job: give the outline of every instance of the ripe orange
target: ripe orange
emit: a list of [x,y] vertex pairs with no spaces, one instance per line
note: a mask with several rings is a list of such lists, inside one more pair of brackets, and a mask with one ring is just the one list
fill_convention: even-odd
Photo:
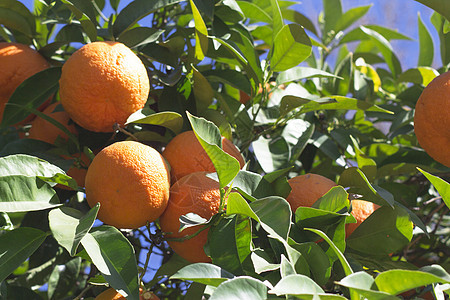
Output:
[[[174,182],[179,179],[188,174],[201,171],[215,172],[214,165],[196,137],[193,131],[186,131],[174,137],[167,145],[162,154],[169,163],[171,168],[172,181]],[[245,163],[243,158],[236,146],[229,140],[223,137],[222,138],[222,144],[223,150],[238,160],[242,169]]]
[[[82,153],[77,153],[73,155],[71,156],[73,157],[65,157],[63,158],[70,159],[75,159],[75,160],[71,167],[67,170],[66,174],[74,179],[79,187],[85,187],[85,180],[88,168],[89,164],[90,166],[91,161],[86,154]],[[71,190],[71,188],[67,186],[57,184],[59,185],[55,186],[62,189]]]
[[142,108],[145,104],[149,95],[150,85],[146,69],[141,60],[127,47],[121,43],[108,41],[88,43],[72,54],[63,66],[60,81],[60,95],[62,104],[73,120],[83,128],[96,132],[112,132],[115,122],[123,126],[129,115]]
[[357,223],[350,223],[346,224],[346,237],[350,236],[357,227],[366,219],[377,209],[379,208],[379,206],[371,202],[358,199],[359,200],[352,200],[351,202],[352,206],[352,210],[351,213],[355,218],[357,221]]
[[420,145],[431,157],[445,166],[450,167],[450,71],[438,76],[431,81],[423,91],[417,102],[415,107],[414,124],[414,130],[418,141]]
[[[171,186],[169,203],[165,211],[161,216],[159,220],[162,231],[170,234],[166,234],[170,238],[178,238],[194,234],[201,228],[199,226],[191,227],[185,229],[179,233],[180,224],[179,217],[189,213],[194,213],[206,219],[209,219],[218,212],[220,204],[220,196],[219,183],[205,175],[209,172],[194,172],[183,177]],[[181,242],[175,241],[168,241],[169,244],[173,251],[190,262],[210,262],[211,260],[205,253],[203,248],[206,243],[209,229],[205,229],[193,238],[187,239]]]
[[310,207],[320,198],[329,191],[332,187],[337,186],[335,182],[323,176],[317,174],[307,173],[309,174],[300,175],[287,180],[291,188],[291,191],[286,200],[287,200],[291,207],[292,212],[295,213],[298,207]]
[[160,153],[151,147],[135,141],[121,141],[108,146],[103,149],[95,156],[88,169],[85,181],[85,189],[87,202],[92,208],[97,202],[101,204],[98,217],[104,223],[120,228],[137,228],[155,220],[161,215],[166,207],[169,198],[170,180],[169,169]]
[[[123,300],[127,299],[123,296],[113,288],[108,288],[108,289],[99,294],[95,299],[96,300]],[[140,300],[159,300],[160,298],[150,291],[146,291],[144,292],[141,288],[140,290]]]
[[[52,144],[54,144],[58,137],[67,141],[68,137],[64,132],[54,125],[46,120],[37,116],[32,122],[32,126],[29,131],[29,138],[40,140]],[[72,134],[78,134],[75,126],[71,121],[69,116],[67,112],[58,110],[59,101],[48,106],[43,112],[46,115],[54,119],[66,127]]]
[[[1,122],[6,103],[7,103],[10,97],[18,86],[26,79],[35,74],[45,69],[50,67],[49,63],[35,50],[26,45],[17,43],[0,42],[0,122]],[[29,116],[24,123],[30,122],[35,115]],[[48,103],[41,105],[42,110]]]

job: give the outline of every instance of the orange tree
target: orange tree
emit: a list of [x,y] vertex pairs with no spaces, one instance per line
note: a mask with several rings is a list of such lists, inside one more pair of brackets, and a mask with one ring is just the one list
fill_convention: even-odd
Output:
[[[448,87],[449,81],[438,80],[430,94],[441,97],[431,109],[421,114],[421,132],[428,144],[420,145],[414,131],[414,106],[425,88],[435,77],[448,71],[450,60],[450,13],[447,0],[419,0],[434,10],[431,29],[418,17],[417,67],[404,70],[391,42],[410,38],[392,29],[373,24],[352,26],[370,10],[370,5],[343,10],[340,0],[323,0],[323,11],[316,23],[302,12],[302,6],[290,1],[274,0],[228,1],[134,0],[119,8],[120,0],[110,0],[105,10],[105,0],[35,0],[33,12],[17,0],[0,1],[0,39],[33,47],[52,65],[26,79],[8,97],[0,127],[0,297],[7,299],[92,299],[111,287],[130,299],[139,299],[139,289],[154,292],[160,299],[314,299],[394,299],[431,294],[442,300],[450,291],[449,172],[449,147],[449,94],[439,90],[439,82]],[[192,212],[181,215],[177,244],[208,230],[203,250],[211,262],[191,263],[172,251],[170,232],[162,232],[158,218],[137,229],[120,229],[96,219],[102,204],[87,205],[85,189],[66,173],[75,161],[60,158],[85,156],[91,160],[108,145],[128,139],[149,145],[161,153],[172,137],[192,129],[217,171],[207,176],[219,183],[220,207],[208,220]],[[116,120],[110,132],[94,132],[73,121],[77,135],[38,108],[50,98],[55,104],[60,100],[59,87],[62,66],[81,46],[98,41],[114,41],[124,44],[138,56],[147,70],[150,90],[145,106],[124,120]],[[298,207],[294,212],[286,200],[290,192],[288,179],[308,173],[322,175],[337,184],[309,207]],[[68,136],[51,144],[28,137],[29,124],[23,122],[31,113],[43,118]],[[361,198],[379,207],[346,238],[346,224],[357,223],[352,214],[352,201]],[[89,87],[81,86],[82,76],[73,79],[73,100],[97,89],[95,80],[103,78],[106,71],[88,78]],[[245,161],[245,167],[221,149],[223,136],[239,148]],[[105,117],[105,111],[84,104],[87,121]],[[103,190],[118,188],[104,180],[101,169],[96,172]],[[441,67],[432,68],[436,47]],[[244,105],[239,101],[242,92],[251,97]],[[438,134],[426,135],[436,125]],[[71,87],[69,73],[63,83]],[[119,172],[110,166],[103,172]],[[130,99],[114,100],[117,105]],[[114,88],[108,88],[92,101]],[[124,175],[122,184],[131,178]],[[90,162],[79,165],[86,169]],[[439,38],[433,41],[431,32]]]

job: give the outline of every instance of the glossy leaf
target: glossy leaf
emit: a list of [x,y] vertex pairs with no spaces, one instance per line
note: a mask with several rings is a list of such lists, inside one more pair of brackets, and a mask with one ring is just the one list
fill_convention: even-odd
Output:
[[199,118],[187,113],[195,134],[200,143],[212,161],[218,175],[220,187],[223,188],[229,184],[237,174],[240,168],[239,161],[222,150],[222,145],[220,133],[217,127],[212,122],[208,121],[203,118]]
[[365,15],[371,7],[373,5],[369,5],[365,6],[361,6],[352,8],[344,12],[339,18],[336,23],[334,30],[337,32],[342,31],[346,29],[354,23]]
[[119,230],[114,227],[102,225],[93,229],[90,233],[88,233],[81,239],[81,243],[94,264],[106,280],[114,289],[122,291],[124,296],[130,299],[139,300],[139,295],[138,272],[134,250],[130,242],[123,236]]
[[15,155],[11,155],[4,157],[0,157],[0,168],[2,171],[2,176],[15,175],[20,175],[33,177],[36,176],[47,177],[51,177],[58,173],[65,173],[62,169],[44,160],[34,156],[23,154],[17,154]]
[[340,78],[334,74],[321,70],[309,67],[302,67],[294,67],[287,70],[279,73],[276,80],[277,84],[278,85],[292,81],[296,81],[307,78]]
[[413,223],[411,222],[409,214],[404,210],[398,207],[393,209],[387,206],[383,206],[376,210],[360,225],[356,229],[347,239],[347,246],[362,253],[376,255],[392,253],[402,248],[411,240],[413,232]]
[[148,44],[157,41],[159,37],[163,34],[163,30],[147,27],[135,27],[121,34],[118,41],[124,44],[130,48],[133,48]]
[[79,256],[70,260],[66,263],[62,265],[56,265],[51,274],[48,281],[48,287],[47,292],[49,299],[59,299],[67,295],[73,287],[77,282],[78,278],[81,268],[81,264],[82,260]]
[[308,58],[311,53],[311,41],[301,26],[296,24],[289,24],[283,26],[274,39],[273,48],[270,61],[271,69],[275,72],[284,71],[296,66]]
[[450,8],[447,2],[438,0],[415,0],[429,7],[439,13],[443,16],[449,21],[450,21]]
[[196,39],[195,48],[195,57],[198,61],[202,61],[205,56],[207,52],[208,44],[208,32],[204,21],[196,5],[194,0],[190,0],[190,5],[193,13],[195,25],[195,41]]
[[290,158],[287,154],[289,151],[289,146],[284,138],[280,138],[275,140],[267,139],[262,136],[252,143],[253,149],[256,157],[263,170],[268,173],[282,168],[287,166],[289,162]]
[[443,276],[438,276],[429,272],[409,270],[390,270],[380,273],[375,279],[375,283],[380,291],[388,293],[392,295],[396,295],[408,290],[427,285],[435,283],[450,283],[450,275],[443,270],[441,266],[436,266],[444,272]]
[[47,234],[38,229],[26,227],[22,227],[9,231],[7,231],[0,235],[0,281],[4,280],[32,254],[33,254],[42,243],[47,236]]
[[429,180],[439,193],[446,205],[450,208],[450,184],[442,179],[427,172],[419,168],[417,169]]
[[347,276],[340,281],[336,283],[345,287],[350,288],[358,292],[362,296],[368,299],[381,300],[393,300],[398,298],[385,292],[379,291],[373,289],[375,282],[373,277],[367,273],[363,271],[358,272],[354,273]]
[[245,16],[247,18],[254,22],[262,22],[270,24],[272,21],[272,17],[259,6],[256,4],[251,2],[243,1],[237,1],[238,4]]
[[235,277],[234,275],[216,265],[212,264],[204,263],[194,263],[186,266],[182,268],[170,277],[173,279],[179,279],[188,280],[200,283],[207,285],[211,285],[217,287],[222,283],[226,281]]
[[183,125],[183,120],[182,116],[178,113],[171,111],[164,111],[147,115],[144,114],[142,110],[139,110],[128,117],[126,124],[134,123],[139,124],[143,124],[156,125],[165,127],[169,129],[176,134],[180,133]]
[[242,299],[247,299],[260,300],[267,299],[267,286],[262,282],[256,279],[251,277],[244,276],[234,278],[220,284],[214,291],[209,299],[212,300],[219,300]]
[[59,86],[59,79],[61,75],[61,68],[57,67],[53,67],[37,73],[30,77],[20,84],[11,96],[6,106],[5,107],[4,116],[1,123],[1,127],[13,125],[23,120],[32,112],[31,109],[36,109],[52,95],[56,92]]
[[52,232],[53,236],[58,242],[64,248],[73,256],[76,254],[78,246],[83,238],[89,231],[92,227],[96,218],[100,205],[98,204],[91,209],[88,213],[84,215],[78,210],[68,207],[64,207],[53,210],[49,212],[49,225]]
[[89,38],[89,42],[93,42],[97,40],[97,34],[95,13],[95,9],[93,5],[89,2],[78,0],[62,0],[63,3],[67,5],[72,12],[79,21],[84,31]]
[[418,68],[409,69],[399,75],[398,80],[400,82],[409,82],[426,86],[437,76],[439,75],[438,71],[432,68],[428,67],[416,67]]

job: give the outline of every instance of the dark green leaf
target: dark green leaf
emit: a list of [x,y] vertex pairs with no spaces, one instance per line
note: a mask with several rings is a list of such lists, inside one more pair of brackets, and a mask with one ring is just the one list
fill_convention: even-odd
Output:
[[89,38],[89,42],[93,42],[97,40],[96,17],[95,9],[91,2],[88,2],[80,0],[60,0],[65,4],[66,4],[75,16],[79,21],[84,31]]
[[2,233],[0,236],[0,281],[4,280],[32,254],[36,251],[36,250],[43,242],[47,235],[47,234],[40,230],[34,228],[23,227]]
[[420,66],[431,66],[433,62],[434,53],[434,49],[433,42],[431,35],[422,20],[420,16],[420,14],[418,14],[418,22],[419,44],[419,56],[417,65]]
[[82,260],[79,256],[68,261],[64,264],[60,265],[56,265],[48,280],[48,288],[47,292],[49,299],[60,299],[64,298],[77,282],[78,278],[81,268],[81,264]]
[[415,0],[429,7],[439,13],[443,16],[449,21],[450,21],[450,7],[448,3],[448,2],[440,0]]
[[267,173],[280,169],[287,166],[290,160],[289,153],[289,147],[285,139],[281,137],[274,140],[270,139],[260,136],[257,140],[252,143],[252,147],[254,151],[256,157],[259,163],[263,170]]
[[[1,126],[8,126],[16,124],[26,118],[32,111],[32,109],[36,109],[58,90],[59,86],[59,79],[61,75],[61,67],[54,67],[41,71],[30,77],[20,84],[18,88],[13,93],[5,107],[4,116],[1,123]],[[13,105],[7,105],[9,104],[15,104]]]
[[371,7],[373,5],[369,5],[365,6],[355,7],[348,10],[341,15],[337,21],[334,30],[337,32],[342,31],[346,29],[354,23],[365,15]]
[[129,241],[125,238],[119,230],[114,227],[102,225],[93,229],[90,233],[88,233],[82,238],[81,243],[96,267],[102,274],[108,283],[116,290],[120,290],[127,295],[127,299],[139,300],[139,289],[137,264],[133,247]]
[[64,207],[50,211],[49,214],[49,225],[54,237],[62,247],[63,247],[73,256],[75,255],[82,238],[87,234],[92,227],[96,218],[100,205],[96,204],[88,213],[84,215],[78,210],[68,207]]
[[437,76],[439,75],[438,71],[430,67],[416,67],[418,68],[414,68],[406,70],[406,71],[399,75],[398,80],[400,82],[409,82],[421,85],[426,86]]
[[148,44],[157,41],[159,37],[163,34],[164,30],[146,27],[136,27],[126,31],[120,35],[118,41],[124,44],[130,48],[133,48]]

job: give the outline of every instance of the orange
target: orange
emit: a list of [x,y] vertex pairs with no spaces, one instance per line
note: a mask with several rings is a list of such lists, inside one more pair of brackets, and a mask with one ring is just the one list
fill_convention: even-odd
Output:
[[62,104],[73,120],[83,128],[96,132],[113,132],[113,124],[123,125],[131,114],[142,108],[145,104],[149,95],[150,85],[146,69],[141,60],[127,47],[121,43],[108,41],[88,43],[72,54],[63,66],[60,81],[60,95]]
[[[123,300],[127,299],[113,288],[108,288],[108,289],[99,294],[95,299],[96,300]],[[140,300],[159,300],[160,298],[150,291],[145,291],[144,293],[142,289],[140,289]]]
[[[31,48],[27,45],[16,43],[0,42],[0,122],[1,122],[6,103],[7,103],[10,97],[18,86],[26,79],[39,72],[50,67],[50,66],[46,59],[35,50]],[[34,115],[28,118],[24,123],[31,121]],[[43,105],[42,109],[49,103]]]
[[[71,156],[73,157],[64,157],[67,159],[75,159],[71,167],[67,170],[66,174],[74,179],[79,187],[85,187],[85,180],[87,172],[87,169],[91,161],[86,154],[82,153],[77,153],[73,155]],[[59,185],[55,186],[63,189],[70,190],[71,190],[71,188],[67,186],[57,184]]]
[[307,173],[309,174],[300,175],[287,180],[291,188],[291,191],[286,200],[287,200],[291,207],[292,212],[295,213],[298,207],[310,207],[320,198],[329,191],[332,187],[337,186],[335,182],[323,176],[317,174]]
[[351,202],[352,206],[352,210],[351,213],[355,218],[357,221],[357,223],[350,223],[346,224],[346,235],[347,237],[351,235],[356,228],[366,219],[377,209],[379,208],[379,206],[371,202],[366,201],[362,200],[358,199],[360,200],[352,200]]
[[423,91],[416,104],[414,118],[414,130],[418,141],[421,147],[434,159],[444,165],[450,168],[450,71],[438,76],[431,81]]
[[[242,104],[246,105],[246,104],[250,99],[250,95],[241,90],[239,91],[239,100]],[[271,98],[272,94],[271,90],[277,85],[275,81],[271,81],[271,82],[265,84],[265,86],[269,94],[268,95],[269,99]],[[257,94],[262,94],[263,91],[262,84],[259,84],[259,88],[257,92]],[[285,85],[283,84],[282,84],[278,86],[278,88],[283,90],[285,89]]]
[[[215,172],[215,168],[211,160],[199,142],[193,131],[186,131],[174,137],[167,145],[162,154],[169,163],[171,168],[172,181],[174,182],[179,179],[188,174],[201,171]],[[224,151],[237,159],[242,169],[245,163],[243,158],[236,146],[229,140],[223,137],[222,138],[222,146]]]
[[107,224],[120,228],[126,228],[135,229],[154,221],[163,213],[169,199],[170,177],[169,169],[160,153],[151,147],[135,141],[121,141],[108,146],[103,149],[95,156],[88,169],[85,181],[85,189],[87,202],[91,207],[100,202],[98,219]]
[[[179,233],[180,224],[179,217],[189,213],[194,213],[208,220],[218,212],[220,204],[220,190],[219,183],[205,175],[209,172],[196,172],[185,176],[179,180],[171,187],[169,203],[165,211],[161,216],[159,220],[162,231],[166,233],[168,238],[178,238],[194,234],[200,229],[200,226],[190,227],[185,229]],[[167,241],[174,252],[190,262],[210,262],[211,260],[205,253],[203,248],[207,241],[208,233],[209,228],[207,228],[194,237],[183,241]]]
[[[29,138],[40,140],[52,144],[54,144],[58,137],[64,140],[68,140],[68,136],[61,130],[53,124],[42,118],[37,117],[32,121],[32,126],[29,131]],[[66,111],[60,110],[62,108],[58,102],[50,105],[43,111],[44,114],[54,119],[66,127],[72,134],[78,134],[75,126],[71,121],[69,116]]]

